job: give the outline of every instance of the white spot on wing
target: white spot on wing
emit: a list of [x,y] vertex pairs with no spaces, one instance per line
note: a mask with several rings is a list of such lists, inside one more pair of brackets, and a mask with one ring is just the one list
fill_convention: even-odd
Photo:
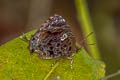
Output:
[[62,38],[61,36],[61,41],[63,41],[69,36],[67,34],[63,34]]

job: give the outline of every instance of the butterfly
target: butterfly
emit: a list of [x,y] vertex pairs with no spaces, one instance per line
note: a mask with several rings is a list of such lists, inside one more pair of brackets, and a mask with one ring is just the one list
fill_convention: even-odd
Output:
[[60,58],[69,58],[73,56],[78,49],[75,44],[76,44],[76,41],[74,36],[70,28],[70,24],[69,26],[66,21],[62,16],[55,14],[56,15],[52,16],[44,22],[34,35],[32,36],[29,42],[29,49],[31,53],[35,52],[38,53],[39,57],[43,59],[47,59]]

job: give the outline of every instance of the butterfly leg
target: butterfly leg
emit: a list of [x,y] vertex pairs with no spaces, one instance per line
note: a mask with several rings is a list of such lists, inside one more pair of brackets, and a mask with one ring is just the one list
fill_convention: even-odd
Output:
[[24,32],[22,36],[20,36],[20,39],[26,42],[29,42],[28,38],[27,38],[25,34],[24,36]]
[[73,63],[74,61],[72,57],[68,57],[67,59],[71,60],[70,63],[70,68],[73,69]]

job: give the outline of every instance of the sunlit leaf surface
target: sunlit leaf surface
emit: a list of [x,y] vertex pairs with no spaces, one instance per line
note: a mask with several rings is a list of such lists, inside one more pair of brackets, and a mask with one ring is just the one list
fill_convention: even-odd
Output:
[[[74,60],[73,65],[73,69],[71,69],[70,64],[71,60],[66,59],[62,59],[60,60],[55,64],[54,64],[52,68],[51,65],[57,60],[55,59],[48,60],[40,59],[37,54],[30,54],[28,47],[28,42],[26,42],[23,40],[23,36],[21,36],[17,38],[13,40],[12,40],[1,46],[0,47],[0,80],[98,80],[104,77],[105,70],[104,72],[104,70],[105,66],[103,62],[96,60],[92,59],[84,49],[79,50],[75,55],[73,58]],[[30,36],[37,30],[33,30],[35,31],[30,32],[26,34],[25,34],[29,40]]]

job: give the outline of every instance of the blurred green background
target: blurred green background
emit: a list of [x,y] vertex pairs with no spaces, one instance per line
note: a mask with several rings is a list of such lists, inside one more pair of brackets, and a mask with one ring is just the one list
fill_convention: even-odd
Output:
[[[10,40],[11,40],[16,37],[23,34],[24,33],[36,28],[39,28],[41,23],[42,23],[50,16],[56,14],[58,14],[64,17],[69,25],[71,25],[71,28],[76,38],[77,42],[78,43],[83,45],[86,49],[87,50],[85,43],[83,44],[80,42],[84,39],[83,34],[84,30],[83,32],[81,28],[81,23],[79,22],[78,17],[79,13],[77,13],[77,9],[76,7],[80,5],[75,4],[75,0],[0,0],[0,45],[1,45]],[[105,62],[106,66],[106,75],[108,75],[117,71],[120,69],[120,24],[120,0],[86,0],[87,5],[89,14],[90,14],[90,19],[92,23],[96,37],[98,45],[99,51],[100,51],[101,59]],[[111,80],[120,80],[120,75],[110,79]]]

